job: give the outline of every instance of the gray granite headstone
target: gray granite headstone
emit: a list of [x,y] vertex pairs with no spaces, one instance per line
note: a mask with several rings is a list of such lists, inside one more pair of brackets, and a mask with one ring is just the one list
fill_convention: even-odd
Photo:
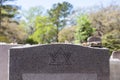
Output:
[[120,59],[120,51],[113,51],[112,56],[111,58],[114,59]]
[[114,51],[111,56],[110,61],[110,80],[120,80],[120,51]]
[[102,47],[102,45],[101,41],[102,41],[100,37],[96,36],[92,36],[88,38],[87,41],[88,45],[92,47]]
[[109,52],[107,49],[99,48],[95,48],[83,47],[78,45],[64,44],[53,44],[49,45],[41,45],[30,47],[18,48],[14,48],[10,49],[9,70],[9,80],[109,80]]
[[87,41],[90,42],[101,42],[101,38],[96,36],[92,36],[88,38]]
[[8,80],[8,51],[11,47],[18,46],[17,44],[1,44],[0,42],[0,80]]

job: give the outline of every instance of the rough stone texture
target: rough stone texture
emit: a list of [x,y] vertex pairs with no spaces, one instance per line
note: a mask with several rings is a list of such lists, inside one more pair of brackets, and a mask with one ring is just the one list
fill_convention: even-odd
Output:
[[101,38],[96,36],[92,36],[88,38],[87,42],[101,42]]
[[112,54],[113,59],[120,59],[120,51],[114,51]]
[[111,56],[110,61],[110,80],[120,80],[120,51],[114,51]]
[[95,47],[100,47],[101,48],[102,47],[101,38],[97,36],[92,36],[88,38],[87,41],[88,46]]
[[83,47],[78,45],[64,44],[53,44],[51,45],[40,45],[32,47],[20,48],[14,48],[10,49],[10,54],[9,73],[9,80],[109,80],[109,51],[106,49],[101,48],[97,48]]
[[18,45],[6,44],[0,44],[0,80],[8,80],[8,50],[12,47],[13,47]]
[[[74,74],[70,73],[61,73],[57,74],[58,73],[54,74],[23,74],[22,77],[23,75],[23,80],[93,80],[97,80],[97,75],[95,74],[90,74],[80,73],[82,74],[78,73],[72,73]],[[72,76],[72,77],[71,78],[71,76]],[[33,78],[34,78],[35,79],[33,79]],[[79,79],[79,78],[80,78],[81,79]]]

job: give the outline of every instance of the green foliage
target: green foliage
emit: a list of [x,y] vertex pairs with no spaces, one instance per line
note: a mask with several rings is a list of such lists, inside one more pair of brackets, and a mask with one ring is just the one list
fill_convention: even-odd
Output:
[[119,36],[120,32],[119,30],[115,30],[111,31],[110,33],[108,33],[102,37],[102,42],[103,46],[109,48],[111,52],[114,51],[120,50],[120,34]]
[[0,42],[8,42],[6,43],[10,42],[8,38],[4,35],[0,35]]
[[115,29],[118,30],[120,30],[120,23],[119,25],[120,21],[120,15],[119,17],[120,13],[120,6],[114,5],[110,5],[106,7],[103,7],[100,9],[94,12],[91,12],[89,15],[92,25],[93,28],[94,26],[97,30],[99,34],[97,35],[101,36],[105,34],[110,32]]
[[16,16],[17,13],[18,15],[18,11],[19,7],[16,5],[11,4],[13,5],[10,4],[4,4],[3,6],[3,3],[12,1],[16,1],[14,0],[0,0],[0,27],[1,29],[5,27],[3,26],[2,25],[3,19],[6,18],[12,19],[12,18]]
[[74,37],[76,26],[71,26],[73,27],[66,27],[61,30],[58,35],[58,38],[59,42],[63,42],[67,41],[72,43],[74,41]]
[[25,18],[21,20],[20,24],[25,30],[28,34],[29,35],[30,35],[34,32],[35,28],[35,21],[37,16],[41,16],[44,9],[40,6],[35,6],[37,7],[31,7],[30,9],[26,10],[22,10],[21,15]]
[[30,38],[29,38],[27,39],[26,39],[25,43],[33,45],[31,44],[37,44],[39,43]]
[[0,5],[0,18],[2,18],[7,17],[12,18],[16,16],[17,13],[18,15],[18,11],[19,7],[16,5],[11,4],[13,5],[10,4],[6,4],[4,5],[2,4],[6,2],[10,1],[8,2],[13,1],[17,1],[15,0],[1,0]]
[[43,8],[40,6],[34,6],[36,7],[31,7],[31,8],[27,10],[23,10],[21,14],[22,14],[22,15],[26,20],[30,22],[31,21],[32,23],[32,20],[35,20],[36,16],[41,16],[42,14]]
[[[9,21],[12,20],[8,18],[4,18],[2,24],[1,28],[0,29],[0,35],[3,36],[4,36],[9,39],[7,40],[10,42],[16,42],[21,43],[25,40],[26,36],[26,34],[22,28],[15,22],[13,21]],[[5,41],[6,43],[6,40]]]
[[58,43],[58,34],[61,29],[62,31],[62,28],[66,25],[67,19],[66,20],[67,16],[71,13],[73,7],[70,3],[66,2],[62,2],[64,3],[58,3],[53,5],[53,6],[48,12],[50,18],[52,22],[55,26],[57,29],[56,36],[56,40]]
[[18,15],[18,11],[19,7],[16,5],[15,5],[8,3],[3,5],[3,3],[11,1],[16,1],[14,0],[2,0],[0,7],[0,38],[1,36],[0,40],[6,42],[14,42],[23,43],[24,40],[26,36],[26,34],[21,27],[20,27],[18,22],[13,18],[17,17],[15,16]]
[[93,28],[94,26],[97,30],[95,31],[97,31],[99,36],[102,36],[102,42],[103,46],[109,48],[111,52],[114,51],[119,50],[120,48],[120,34],[119,36],[120,32],[120,15],[119,17],[120,13],[120,6],[115,4],[111,5],[110,5],[106,7],[103,7],[96,11],[90,13],[89,15]]
[[75,42],[77,43],[81,43],[86,41],[88,37],[90,37],[93,33],[93,32],[96,30],[91,27],[91,23],[90,20],[89,20],[87,15],[80,15],[78,18],[76,31],[75,36]]
[[48,18],[49,17],[43,16],[38,16],[35,21],[35,25],[36,25],[34,33],[29,37],[31,38],[35,41],[39,43],[43,43],[41,44],[45,43],[49,43],[54,41],[55,33],[56,35],[56,30],[54,26]]

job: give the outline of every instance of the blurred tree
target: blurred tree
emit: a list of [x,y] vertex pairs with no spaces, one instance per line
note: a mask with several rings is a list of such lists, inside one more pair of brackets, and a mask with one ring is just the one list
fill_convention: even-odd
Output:
[[25,30],[28,34],[29,35],[30,35],[34,32],[35,28],[35,23],[34,25],[35,21],[35,20],[37,16],[41,16],[43,12],[44,9],[40,6],[35,6],[37,7],[31,7],[30,9],[26,10],[22,10],[21,13],[22,17],[23,17],[20,22],[20,24]]
[[91,23],[89,19],[88,20],[88,15],[83,14],[85,15],[80,15],[78,18],[76,31],[75,36],[75,43],[79,43],[86,42],[88,37],[90,37],[93,33],[95,30],[95,29],[91,27]]
[[25,41],[26,44],[32,44],[30,45],[37,44],[38,44],[38,42],[33,40],[33,38],[27,38]]
[[[1,36],[0,41],[4,42],[2,41],[7,42],[17,42],[22,43],[23,39],[24,41],[25,35],[25,34],[23,30],[19,27],[19,23],[14,19],[17,15],[19,12],[18,11],[19,7],[17,5],[8,3],[10,1],[16,1],[14,0],[1,0],[0,4],[1,2],[0,11],[1,9],[0,16],[1,23],[0,30],[0,38]],[[5,40],[6,39],[8,40]]]
[[76,28],[76,26],[72,26],[70,27],[66,27],[61,30],[58,35],[58,38],[59,42],[65,42],[66,41],[72,43],[74,42],[74,36]]
[[55,26],[54,28],[54,26],[47,16],[37,16],[36,20],[35,21],[35,27],[36,25],[34,33],[30,36],[30,39],[32,39],[36,42],[43,44],[44,43],[49,43],[54,41],[55,40],[56,28]]
[[111,52],[114,51],[120,50],[120,31],[116,30],[114,30],[106,34],[102,37],[102,41],[103,45],[104,46],[110,49]]
[[20,8],[16,5],[10,4],[3,4],[11,1],[16,1],[14,0],[0,0],[0,25],[1,23],[3,18],[6,17],[11,18],[15,17],[18,12],[17,10]]
[[120,49],[120,35],[119,37],[120,31],[120,6],[115,4],[111,4],[113,5],[110,5],[106,7],[102,7],[98,10],[94,12],[91,12],[89,16],[93,27],[94,27],[98,30],[96,30],[97,32],[96,36],[97,35],[102,37],[102,42],[104,47],[106,47],[110,49],[110,51],[112,51]]
[[66,25],[67,21],[67,18],[69,14],[71,14],[73,6],[69,3],[68,2],[64,2],[62,3],[58,3],[53,5],[53,7],[49,10],[48,11],[49,16],[51,20],[57,29],[56,34],[56,42],[58,42],[58,34],[61,29],[62,31],[62,28]]
[[98,34],[97,35],[101,36],[105,34],[110,32],[115,29],[116,30],[120,30],[120,23],[119,25],[120,19],[120,6],[116,5],[111,5],[109,6],[100,8],[100,9],[95,12],[91,12],[91,14],[89,15],[92,25],[93,28],[94,26],[97,30]]
[[4,34],[0,33],[0,42],[5,42],[9,43],[10,42],[8,38],[8,36],[7,38]]
[[3,19],[4,21],[2,24],[3,27],[4,25],[4,30],[1,29],[1,30],[0,34],[5,36],[5,38],[6,36],[9,42],[14,42],[23,43],[26,38],[26,34],[23,29],[23,28],[20,27],[18,23],[14,22],[13,21],[9,22],[9,18],[5,18]]

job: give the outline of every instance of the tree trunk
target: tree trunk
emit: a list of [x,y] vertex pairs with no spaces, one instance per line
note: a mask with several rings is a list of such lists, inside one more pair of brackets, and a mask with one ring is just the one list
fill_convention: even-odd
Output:
[[57,24],[56,36],[56,42],[59,42],[58,37],[59,31],[59,27],[57,23],[56,26]]

